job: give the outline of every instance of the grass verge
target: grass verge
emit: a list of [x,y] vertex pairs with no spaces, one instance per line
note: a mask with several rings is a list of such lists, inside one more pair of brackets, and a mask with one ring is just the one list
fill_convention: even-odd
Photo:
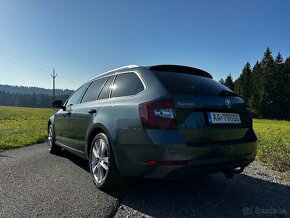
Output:
[[254,129],[258,139],[257,160],[263,163],[272,169],[283,172],[290,172],[290,121],[264,120],[260,120],[254,119]]
[[49,117],[55,112],[51,109],[23,108],[13,107],[0,106],[0,151],[5,149],[22,147],[26,145],[41,143],[46,140],[47,130],[47,122]]

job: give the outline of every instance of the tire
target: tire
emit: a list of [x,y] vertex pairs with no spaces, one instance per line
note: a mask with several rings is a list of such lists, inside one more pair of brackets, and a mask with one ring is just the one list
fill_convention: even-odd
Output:
[[119,185],[121,181],[125,178],[121,176],[117,167],[116,164],[113,153],[112,148],[107,137],[105,133],[100,133],[96,135],[91,144],[90,150],[89,163],[91,175],[95,184],[99,189],[103,190],[107,190],[116,188],[118,183]]
[[47,139],[48,148],[49,152],[53,154],[57,154],[61,151],[61,147],[59,147],[59,146],[55,144],[55,139],[53,126],[51,123],[48,128],[48,141]]

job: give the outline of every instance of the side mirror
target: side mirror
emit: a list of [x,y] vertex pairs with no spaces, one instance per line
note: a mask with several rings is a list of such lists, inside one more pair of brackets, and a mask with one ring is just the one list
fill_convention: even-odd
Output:
[[62,105],[62,100],[56,100],[52,102],[52,106],[53,108],[57,108],[65,110],[65,106]]

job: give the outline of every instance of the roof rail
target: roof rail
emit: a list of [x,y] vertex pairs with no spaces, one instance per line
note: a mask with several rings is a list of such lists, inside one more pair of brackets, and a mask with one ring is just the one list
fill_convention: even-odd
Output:
[[120,70],[133,68],[138,67],[140,66],[138,65],[127,65],[122,67],[121,67],[110,70],[100,74],[94,77],[93,79],[102,75],[112,72]]
[[139,67],[138,65],[129,65],[125,66],[113,69],[113,70],[107,71],[104,73],[107,73],[119,70],[128,69],[132,68]]

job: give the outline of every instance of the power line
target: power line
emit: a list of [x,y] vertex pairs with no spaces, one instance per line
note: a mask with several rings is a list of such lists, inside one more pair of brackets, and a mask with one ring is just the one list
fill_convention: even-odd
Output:
[[[27,67],[27,64],[13,60],[8,59],[6,58],[0,57],[0,61],[11,64],[23,67]],[[41,73],[43,73],[47,75],[48,71],[45,70],[34,66],[30,66],[30,68],[33,68],[37,70]]]
[[39,65],[40,65],[47,68],[51,68],[52,67],[47,65],[34,60],[29,59],[17,56],[8,52],[0,51],[0,53],[9,55],[9,56],[19,59],[29,62]]
[[[40,68],[42,72],[45,72],[46,74],[51,70],[48,70],[48,68],[51,69],[52,67],[42,63],[34,61],[30,59],[23,58],[7,52],[0,51],[0,53],[8,55],[9,57],[5,56],[7,57],[0,56],[0,60],[7,63],[12,63],[17,65],[20,66],[20,65],[25,66],[30,65],[30,67],[32,67],[32,68],[40,70]],[[65,77],[73,82],[77,84],[79,84],[79,81],[73,77],[61,70],[61,71],[59,70],[61,76]],[[22,62],[21,62],[11,59],[11,57],[22,60]],[[23,63],[23,61],[27,62],[28,63]],[[33,67],[31,65],[35,65]],[[45,71],[43,70],[45,67]],[[37,67],[35,66],[38,65]],[[41,66],[41,68],[40,67],[38,66]]]

